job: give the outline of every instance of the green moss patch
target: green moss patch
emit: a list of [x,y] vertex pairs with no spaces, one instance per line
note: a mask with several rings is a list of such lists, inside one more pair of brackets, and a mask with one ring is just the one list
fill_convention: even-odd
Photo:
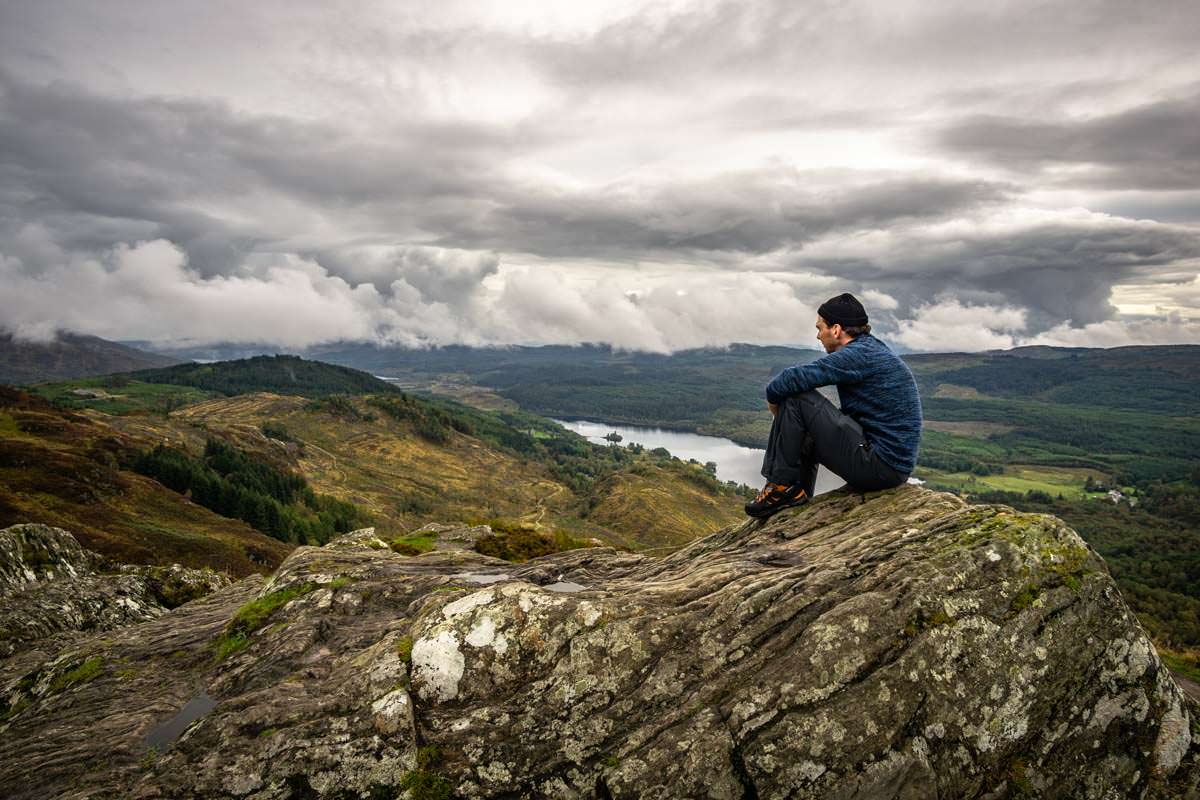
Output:
[[451,794],[451,785],[448,779],[436,772],[433,768],[439,757],[439,752],[436,747],[429,746],[418,749],[416,760],[416,768],[404,774],[400,782],[400,787],[408,792],[412,800],[448,800]]
[[393,539],[389,543],[392,550],[402,555],[413,556],[434,550],[436,546],[437,535],[433,533],[422,533]]
[[922,632],[935,627],[954,624],[955,620],[942,607],[930,611],[924,608],[917,608],[915,613],[909,618],[903,630],[905,637],[912,638]]
[[0,714],[0,723],[5,722],[21,713],[28,708],[31,704],[28,698],[23,697],[18,700],[10,707]]
[[1053,518],[1038,514],[1013,512],[980,505],[959,518],[959,524],[967,526],[956,538],[952,550],[976,546],[989,540],[1003,540],[1013,545],[1025,558],[1020,573],[1027,583],[1012,601],[1011,612],[1020,612],[1032,605],[1039,594],[1053,587],[1064,585],[1076,593],[1082,589],[1082,579],[1095,571],[1091,566],[1091,553],[1081,542],[1077,544],[1064,539],[1056,528],[1058,524]]
[[1013,599],[1010,605],[1010,612],[1013,614],[1019,613],[1030,607],[1038,597],[1038,591],[1036,586],[1029,584],[1024,587]]
[[167,609],[173,609],[193,600],[206,596],[210,591],[209,586],[199,581],[189,581],[165,568],[153,568],[149,576],[149,586],[156,599]]
[[547,533],[513,525],[506,526],[498,521],[494,520],[489,523],[497,534],[481,538],[476,545],[476,550],[480,553],[512,562],[522,562],[544,555],[592,546],[590,543],[576,538],[567,531],[560,529]]
[[402,661],[407,664],[411,664],[412,657],[412,653],[414,642],[412,636],[404,636],[397,642],[396,649]]
[[249,646],[249,637],[242,634],[224,634],[217,640],[215,658],[217,661],[221,661]]
[[99,656],[93,656],[83,661],[72,669],[57,676],[52,682],[50,688],[50,693],[55,694],[75,685],[79,685],[91,681],[101,673],[103,665],[103,659]]
[[216,659],[220,661],[245,648],[249,643],[250,635],[264,625],[275,611],[297,598],[320,588],[316,583],[307,582],[275,591],[249,602],[241,607],[226,626],[225,630],[216,642]]

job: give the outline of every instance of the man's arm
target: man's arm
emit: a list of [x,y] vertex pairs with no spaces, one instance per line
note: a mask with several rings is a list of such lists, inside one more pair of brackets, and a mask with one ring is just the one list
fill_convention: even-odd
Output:
[[769,405],[778,405],[784,398],[802,393],[822,386],[857,382],[863,379],[864,375],[863,365],[855,348],[847,346],[808,364],[792,366],[779,373],[766,387],[766,396]]

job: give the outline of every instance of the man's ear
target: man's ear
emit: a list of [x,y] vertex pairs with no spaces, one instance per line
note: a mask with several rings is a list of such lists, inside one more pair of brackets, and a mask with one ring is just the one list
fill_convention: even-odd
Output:
[[843,334],[843,329],[840,323],[835,323],[829,327],[830,333],[835,340],[840,339]]

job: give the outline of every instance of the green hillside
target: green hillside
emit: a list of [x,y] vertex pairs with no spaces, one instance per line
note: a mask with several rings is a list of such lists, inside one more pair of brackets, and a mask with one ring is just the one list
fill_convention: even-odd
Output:
[[[514,409],[487,412],[446,399],[411,395],[361,372],[287,357],[258,358],[35,386],[48,413],[85,419],[123,438],[120,468],[138,481],[152,478],[186,507],[234,520],[286,545],[322,542],[355,526],[373,525],[385,537],[401,537],[429,522],[485,522],[500,530],[523,530],[552,544],[595,539],[629,549],[681,544],[741,517],[741,490],[717,482],[703,467],[635,448],[600,447],[542,417]],[[52,521],[23,494],[12,494],[12,521]],[[36,431],[18,428],[11,448],[30,464],[38,458]],[[132,553],[139,561],[152,558],[140,549],[125,547],[123,530],[103,542],[111,554]],[[65,527],[77,525],[88,509],[75,508],[54,518]],[[75,455],[85,473],[90,451]]]
[[142,370],[125,374],[124,379],[146,383],[185,386],[229,396],[257,392],[270,392],[308,397],[322,397],[335,394],[357,395],[370,393],[389,394],[397,391],[390,383],[359,370],[287,355],[276,355],[207,364],[187,364],[159,369]]
[[765,441],[767,429],[762,427],[764,406],[761,389],[772,374],[789,365],[818,357],[816,350],[734,344],[729,347],[688,350],[669,355],[618,351],[603,346],[483,348],[448,347],[416,351],[364,347],[329,349],[321,357],[399,379],[401,383],[437,393],[480,401],[478,390],[482,388],[533,413],[562,418],[590,418],[618,424],[657,425],[729,437],[750,446]]
[[88,548],[121,562],[207,566],[239,575],[274,569],[292,547],[254,529],[250,525],[204,508],[134,469],[135,463],[149,445],[146,439],[126,434],[98,418],[55,407],[40,398],[6,387],[0,387],[0,527],[26,522],[38,522],[68,529]]

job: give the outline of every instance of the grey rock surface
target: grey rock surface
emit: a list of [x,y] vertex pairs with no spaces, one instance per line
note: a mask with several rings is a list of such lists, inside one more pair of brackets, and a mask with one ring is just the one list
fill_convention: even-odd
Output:
[[40,524],[22,524],[0,530],[0,659],[7,658],[41,640],[73,632],[111,630],[159,616],[166,611],[231,583],[228,577],[212,571],[170,566],[105,565],[98,555],[86,550],[68,531]]
[[472,549],[480,540],[493,534],[491,527],[487,525],[477,525],[471,526],[456,524],[429,523],[416,531],[416,535],[425,532],[437,534],[436,548],[441,550]]
[[966,506],[953,496],[907,487],[865,496],[835,493],[769,520],[726,529],[661,560],[604,549],[575,550],[515,565],[458,549],[404,557],[353,534],[323,548],[299,547],[267,582],[252,577],[147,622],[72,641],[60,651],[33,648],[0,664],[0,783],[16,797],[251,798],[501,797],[622,798],[1152,798],[1197,796],[1196,707],[1184,698],[1115,588],[1101,560],[1060,520],[995,506]]
[[72,535],[62,529],[40,524],[19,524],[0,530],[0,598],[43,582],[63,578],[77,577],[91,572],[96,563],[95,555],[84,549]]

